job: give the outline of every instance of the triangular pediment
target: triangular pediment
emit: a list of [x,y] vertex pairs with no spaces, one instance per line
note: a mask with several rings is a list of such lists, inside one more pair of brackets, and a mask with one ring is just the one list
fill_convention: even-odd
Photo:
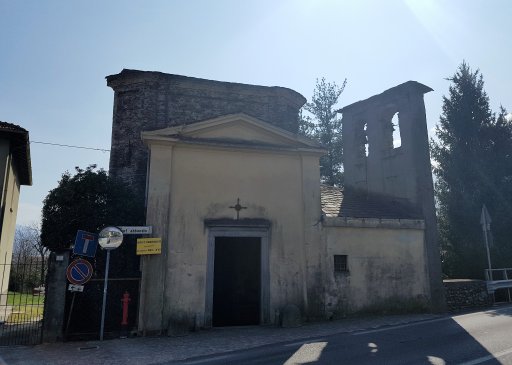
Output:
[[316,149],[323,151],[322,146],[316,141],[294,134],[253,117],[243,114],[231,114],[199,122],[166,128],[159,130],[143,132],[142,136],[145,141],[158,140],[181,141],[185,143],[200,143],[205,144],[253,146],[268,147],[304,149]]

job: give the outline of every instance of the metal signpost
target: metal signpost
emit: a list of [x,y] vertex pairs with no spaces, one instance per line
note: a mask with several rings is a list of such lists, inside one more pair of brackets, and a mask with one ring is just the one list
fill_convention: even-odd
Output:
[[102,311],[101,319],[100,336],[100,341],[103,341],[105,313],[106,303],[108,284],[108,275],[110,256],[110,251],[119,247],[123,240],[123,233],[119,228],[115,227],[107,227],[100,231],[98,241],[103,250],[107,250],[105,273],[104,284],[103,296]]
[[488,264],[489,272],[488,270],[489,275],[488,280],[492,281],[493,279],[491,262],[489,246],[488,232],[490,232],[490,224],[492,221],[485,204],[484,204],[482,208],[480,223],[482,225],[482,229],[484,234],[485,243],[487,254]]
[[69,325],[71,320],[71,316],[73,312],[75,297],[77,292],[83,292],[84,288],[84,284],[88,282],[91,278],[93,273],[93,268],[90,262],[86,260],[82,259],[76,259],[70,263],[66,271],[66,275],[67,279],[70,283],[68,287],[69,291],[73,292],[73,295],[68,316],[66,327],[66,334],[68,331]]

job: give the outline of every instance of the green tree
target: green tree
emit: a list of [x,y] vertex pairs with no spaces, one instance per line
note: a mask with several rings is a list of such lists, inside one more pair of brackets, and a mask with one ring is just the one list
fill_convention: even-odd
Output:
[[70,247],[74,242],[78,230],[83,230],[95,233],[107,225],[141,225],[144,221],[143,197],[134,195],[127,185],[108,176],[107,172],[102,169],[96,170],[96,165],[91,165],[84,170],[77,167],[75,175],[65,172],[55,189],[51,190],[45,199],[42,211],[41,241],[43,245],[52,249]]
[[337,104],[340,96],[346,85],[346,78],[339,87],[335,82],[326,82],[325,77],[320,80],[317,79],[315,88],[311,102],[305,104],[303,108],[307,114],[302,111],[299,116],[300,122],[299,130],[302,134],[315,139],[325,146],[328,151],[327,154],[320,159],[320,174],[323,183],[330,185],[342,185],[343,181],[342,155],[342,141],[341,118],[337,112]]
[[451,83],[448,97],[443,97],[442,115],[436,128],[437,141],[432,140],[432,156],[437,162],[434,172],[436,176],[436,196],[438,204],[438,214],[444,272],[452,277],[482,278],[486,262],[486,257],[479,220],[482,206],[485,202],[493,219],[494,248],[492,248],[495,266],[500,265],[511,258],[510,246],[507,240],[512,232],[504,220],[512,214],[510,203],[512,197],[510,186],[512,176],[511,166],[512,162],[512,127],[505,117],[506,112],[503,108],[497,117],[491,110],[488,97],[485,91],[483,78],[479,70],[473,71],[464,61],[450,79]]
[[9,285],[10,290],[17,291],[30,292],[33,288],[38,287],[44,284],[47,269],[46,262],[48,254],[48,248],[42,245],[40,237],[40,231],[38,226],[35,222],[27,226],[17,226],[15,232],[12,259],[13,263],[11,270]]

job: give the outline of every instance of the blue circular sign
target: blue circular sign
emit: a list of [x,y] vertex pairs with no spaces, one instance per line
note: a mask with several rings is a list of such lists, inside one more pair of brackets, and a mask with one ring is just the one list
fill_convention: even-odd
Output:
[[68,280],[71,284],[80,285],[84,284],[89,281],[93,273],[93,269],[91,264],[87,260],[81,259],[77,259],[72,262],[68,267],[66,271],[66,276]]

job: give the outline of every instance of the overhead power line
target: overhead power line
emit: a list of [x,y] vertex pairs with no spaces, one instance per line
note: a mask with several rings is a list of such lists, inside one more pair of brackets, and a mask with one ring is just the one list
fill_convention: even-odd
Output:
[[56,146],[62,147],[73,148],[83,149],[100,151],[105,152],[110,152],[110,150],[108,149],[96,148],[92,147],[78,146],[74,145],[70,145],[54,143],[38,141],[30,141],[30,143],[34,143],[41,144]]

